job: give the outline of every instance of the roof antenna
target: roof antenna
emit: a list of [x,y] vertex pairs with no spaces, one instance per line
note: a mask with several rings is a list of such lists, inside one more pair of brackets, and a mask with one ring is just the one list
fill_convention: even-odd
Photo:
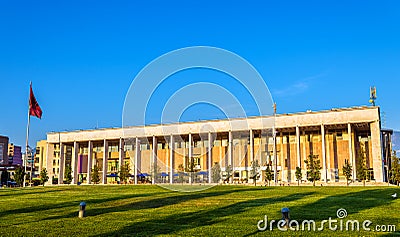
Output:
[[373,105],[371,106],[376,106],[375,100],[376,102],[377,96],[376,88],[375,86],[371,86],[370,89],[370,98],[369,103]]

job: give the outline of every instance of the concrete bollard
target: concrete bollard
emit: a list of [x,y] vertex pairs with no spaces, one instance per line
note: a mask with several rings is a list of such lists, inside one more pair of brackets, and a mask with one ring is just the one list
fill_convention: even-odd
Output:
[[80,205],[79,214],[79,218],[84,218],[85,216],[86,207],[86,203],[85,202],[81,202]]
[[285,220],[286,224],[287,229],[289,227],[290,219],[290,212],[289,208],[282,208],[281,213],[282,211],[282,220]]

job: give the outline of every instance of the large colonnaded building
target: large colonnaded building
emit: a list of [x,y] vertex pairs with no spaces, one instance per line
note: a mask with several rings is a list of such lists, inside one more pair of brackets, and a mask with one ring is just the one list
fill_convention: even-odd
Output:
[[[349,160],[353,167],[353,179],[356,179],[355,165],[358,156],[364,156],[369,173],[368,178],[376,182],[387,182],[386,164],[390,163],[391,140],[391,130],[381,130],[379,107],[356,107],[315,112],[309,111],[302,113],[277,115],[273,117],[258,117],[242,119],[216,120],[163,125],[154,125],[142,127],[116,128],[66,132],[54,132],[46,134],[48,139],[37,143],[36,165],[39,172],[43,167],[47,167],[51,183],[62,184],[65,177],[65,169],[69,164],[72,169],[72,183],[91,183],[91,170],[96,164],[100,170],[100,182],[104,184],[116,182],[120,164],[130,164],[131,182],[138,184],[144,175],[151,182],[156,183],[160,182],[171,183],[178,182],[178,170],[187,171],[190,167],[199,175],[192,182],[212,182],[212,172],[207,172],[218,162],[222,171],[229,165],[233,168],[233,178],[229,182],[252,182],[249,178],[252,161],[258,160],[262,170],[259,182],[264,180],[266,165],[271,165],[273,170],[277,170],[277,182],[296,182],[295,173],[296,167],[301,167],[304,181],[306,178],[306,165],[304,161],[311,154],[318,155],[321,162],[321,181],[333,183],[345,181],[342,171],[345,160]],[[276,140],[271,129],[263,123],[270,123],[275,117]],[[183,182],[181,176],[179,182]]]

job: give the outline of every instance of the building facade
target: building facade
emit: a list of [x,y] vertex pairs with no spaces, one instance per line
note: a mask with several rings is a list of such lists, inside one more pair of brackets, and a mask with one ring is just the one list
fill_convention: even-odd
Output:
[[21,146],[17,146],[12,143],[8,145],[8,164],[13,165],[18,165],[22,166],[23,165],[22,154],[22,150]]
[[358,160],[364,159],[368,169],[368,179],[378,182],[385,182],[384,167],[383,146],[379,107],[357,107],[315,112],[310,111],[302,113],[240,119],[218,120],[138,127],[103,129],[80,131],[47,133],[47,140],[38,143],[39,151],[36,157],[38,170],[46,166],[50,177],[60,184],[64,182],[66,166],[70,166],[72,170],[73,183],[91,183],[92,170],[96,165],[100,171],[101,183],[112,183],[118,181],[118,174],[121,164],[127,164],[134,184],[140,183],[143,179],[155,183],[196,182],[213,183],[213,167],[220,167],[223,179],[227,171],[233,175],[227,182],[251,182],[252,164],[259,163],[260,182],[264,181],[266,167],[273,169],[275,182],[284,183],[296,182],[295,173],[297,167],[301,168],[304,181],[307,167],[305,161],[309,155],[317,155],[321,165],[321,182],[340,182],[346,180],[341,171],[346,159],[353,165],[353,179],[357,179],[355,168]]
[[8,148],[9,138],[4,136],[0,136],[0,165],[7,165],[8,163]]

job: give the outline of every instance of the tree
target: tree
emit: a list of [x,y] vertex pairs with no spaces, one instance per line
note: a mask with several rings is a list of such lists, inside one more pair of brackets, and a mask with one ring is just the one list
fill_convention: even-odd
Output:
[[5,170],[1,172],[1,184],[7,183],[8,180],[9,182],[9,173]]
[[306,163],[307,167],[307,177],[308,181],[313,182],[313,185],[314,187],[317,180],[318,182],[321,178],[320,170],[322,169],[318,155],[314,155],[310,154],[307,160],[303,161]]
[[24,169],[21,167],[17,167],[14,174],[14,179],[18,186],[23,186],[24,179],[25,173]]
[[190,176],[189,175],[190,181],[191,184],[195,178],[194,175],[195,177],[195,165],[196,167],[194,160],[194,159],[192,156],[189,160],[189,161],[187,165],[186,172],[188,172]]
[[178,167],[178,182],[181,182],[183,185],[184,179],[184,169],[185,171],[183,164],[180,164]]
[[251,162],[251,168],[249,177],[254,180],[254,184],[256,187],[257,180],[259,177],[259,172],[260,166],[258,160],[256,160]]
[[152,180],[156,181],[155,182],[155,183],[159,183],[161,175],[161,168],[156,164],[158,163],[154,163],[151,167],[150,171]]
[[221,179],[221,168],[218,162],[215,162],[215,163],[211,170],[212,182],[215,183],[219,183]]
[[67,165],[65,169],[65,183],[67,184],[71,184],[73,178],[72,175],[72,169],[71,165]]
[[128,179],[130,175],[129,170],[129,164],[122,165],[121,163],[120,173],[119,171],[119,177],[121,185],[123,183],[125,183],[126,185],[127,179]]
[[48,174],[46,168],[43,168],[40,173],[40,184],[44,186],[45,184],[49,179]]
[[232,176],[233,174],[233,170],[231,165],[228,165],[225,170],[226,174],[226,177],[224,181],[229,183],[229,182],[232,177],[233,180]]
[[345,163],[343,167],[343,174],[346,178],[346,183],[348,187],[349,185],[349,180],[351,180],[353,169],[348,160],[346,158]]
[[357,157],[356,166],[357,179],[363,182],[363,186],[364,186],[368,176],[367,173],[368,173],[368,169],[366,163],[365,153],[363,149],[361,149]]
[[273,176],[272,170],[270,165],[268,163],[265,173],[265,180],[268,184],[268,186],[270,186],[271,180],[272,180],[274,175]]
[[91,178],[91,182],[95,184],[98,184],[100,181],[99,169],[98,165],[95,165],[93,169],[92,168]]
[[399,185],[400,181],[400,162],[399,164],[400,159],[397,157],[396,152],[397,151],[393,151],[391,159],[392,160],[391,169],[391,174],[390,178],[393,183],[397,185]]
[[300,184],[301,179],[302,181],[302,171],[300,167],[296,167],[296,169],[295,176],[298,183],[298,187]]

